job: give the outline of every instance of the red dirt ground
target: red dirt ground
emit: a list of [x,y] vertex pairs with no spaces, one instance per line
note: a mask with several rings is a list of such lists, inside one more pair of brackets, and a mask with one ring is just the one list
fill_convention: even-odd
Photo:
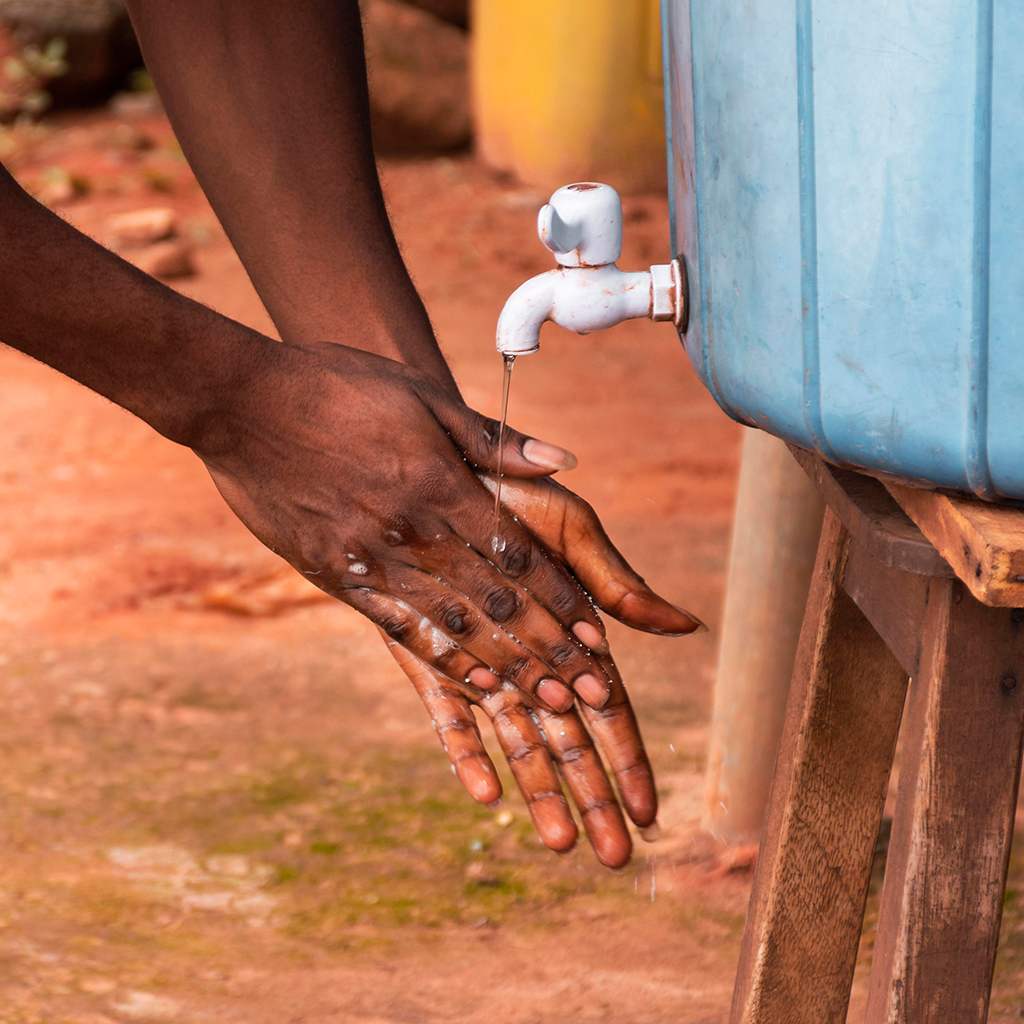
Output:
[[[699,835],[701,772],[739,434],[695,380],[672,329],[636,322],[585,340],[549,329],[542,355],[517,367],[511,421],[577,451],[581,466],[565,480],[597,506],[609,531],[654,586],[708,620],[711,633],[686,640],[655,639],[611,627],[618,659],[637,703],[663,791],[662,840],[639,849],[625,872],[604,872],[585,847],[561,859],[536,846],[514,792],[499,811],[475,808],[453,781],[417,700],[367,623],[288,576],[227,512],[198,461],[119,409],[14,352],[1,350],[0,463],[0,690],[4,856],[0,864],[0,1022],[106,1024],[129,1021],[534,1024],[558,1021],[710,1024],[724,1019],[749,885],[747,874],[712,874],[710,842]],[[540,194],[499,181],[468,158],[386,164],[386,193],[407,258],[470,404],[494,414],[500,377],[491,337],[503,299],[524,277],[549,265],[531,229]],[[266,330],[268,320],[160,117],[80,116],[14,139],[10,163],[23,182],[37,190],[68,172],[89,191],[60,212],[102,241],[110,213],[154,205],[172,205],[197,248],[198,273],[182,290],[232,316]],[[667,210],[659,197],[628,200],[625,265],[654,263],[667,252]],[[1024,947],[1012,899],[996,1004],[1015,1020]]]

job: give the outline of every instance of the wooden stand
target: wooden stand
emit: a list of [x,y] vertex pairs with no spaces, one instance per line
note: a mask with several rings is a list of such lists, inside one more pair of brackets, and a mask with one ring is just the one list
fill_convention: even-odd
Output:
[[793,450],[828,504],[802,629],[732,1004],[731,1024],[844,1024],[873,860],[901,719],[904,743],[869,991],[866,1024],[969,1024],[986,1021],[1017,795],[1024,727],[1024,611],[1024,512],[908,488],[830,467],[814,456]]

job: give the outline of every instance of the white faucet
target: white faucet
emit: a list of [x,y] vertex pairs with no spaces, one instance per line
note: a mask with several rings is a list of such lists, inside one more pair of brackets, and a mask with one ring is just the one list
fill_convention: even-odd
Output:
[[577,182],[558,189],[538,214],[538,235],[545,246],[554,253],[558,267],[527,280],[510,295],[498,320],[496,345],[502,356],[516,356],[539,351],[539,328],[548,320],[583,335],[614,325],[626,319],[643,317],[680,324],[685,318],[686,295],[685,281],[679,261],[651,266],[648,271],[622,272],[615,264],[621,253],[622,217],[620,196],[610,185],[593,182]]

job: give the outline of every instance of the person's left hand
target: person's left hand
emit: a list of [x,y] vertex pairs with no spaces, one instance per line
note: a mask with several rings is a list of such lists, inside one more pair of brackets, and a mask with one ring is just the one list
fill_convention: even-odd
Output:
[[[598,860],[615,869],[627,863],[633,847],[622,811],[641,829],[654,823],[657,813],[657,796],[652,772],[634,714],[620,676],[607,650],[596,654],[613,685],[607,705],[598,711],[581,704],[563,713],[529,707],[513,686],[480,696],[471,695],[386,637],[388,646],[422,700],[460,782],[475,800],[489,805],[502,796],[501,782],[483,743],[471,706],[476,703],[487,716],[526,802],[540,840],[551,849],[562,853],[574,847],[578,833],[560,781],[564,780]],[[551,480],[505,480],[501,488],[504,512],[516,516],[555,557],[562,558],[599,607],[636,629],[670,635],[693,632],[700,623],[654,594],[612,545],[593,510],[579,497]],[[595,745],[595,738],[610,768],[619,794],[612,788]],[[486,486],[495,489],[493,477],[481,476]]]

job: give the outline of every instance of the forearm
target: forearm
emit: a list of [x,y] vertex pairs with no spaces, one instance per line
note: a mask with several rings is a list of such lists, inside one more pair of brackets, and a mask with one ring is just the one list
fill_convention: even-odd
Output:
[[409,363],[451,386],[455,386],[394,239],[383,201],[371,144],[362,38],[357,0],[308,0],[296,5],[274,0],[129,0],[129,9],[147,61],[181,145],[284,340],[342,342]]
[[0,166],[0,341],[48,364],[140,416],[170,439],[195,447],[202,434],[214,428],[227,398],[236,393],[278,344],[157,283],[87,237],[30,198]]

